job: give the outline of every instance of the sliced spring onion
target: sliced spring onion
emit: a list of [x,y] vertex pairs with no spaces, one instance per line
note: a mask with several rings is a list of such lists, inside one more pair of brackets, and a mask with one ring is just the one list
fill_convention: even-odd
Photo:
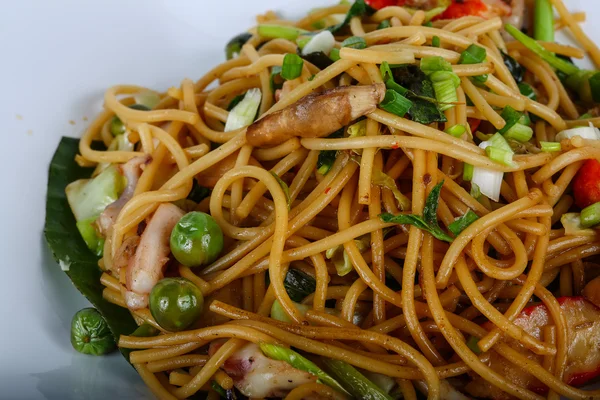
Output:
[[587,228],[595,226],[600,224],[600,201],[587,207],[582,210],[580,216],[580,223],[583,228]]
[[337,61],[341,59],[340,54],[340,49],[336,48],[333,48],[330,52],[329,56],[333,62]]
[[474,183],[471,183],[470,196],[479,201],[482,195],[480,189],[478,185]]
[[111,121],[110,126],[110,132],[111,132],[113,136],[117,137],[117,136],[125,133],[126,131],[126,127],[125,125],[119,117],[115,116],[114,116]]
[[437,36],[433,36],[432,41],[432,47],[434,47],[439,48],[441,45],[441,41],[439,37]]
[[254,88],[247,91],[243,99],[230,111],[225,127],[224,131],[227,132],[239,129],[249,125],[253,123],[262,99],[262,94],[261,90],[257,88]]
[[557,142],[551,142],[541,141],[540,143],[542,152],[559,152],[562,150],[561,145],[561,143]]
[[330,31],[325,30],[315,35],[306,43],[302,49],[302,54],[305,55],[310,54],[316,52],[322,52],[325,54],[329,54],[335,45],[335,39],[333,35]]
[[586,114],[581,115],[578,119],[582,120],[585,119],[590,119],[594,117],[589,113],[584,113]]
[[495,147],[505,151],[512,152],[512,149],[506,140],[501,134],[497,133],[493,135],[492,135],[490,139],[489,138],[487,142],[483,142],[478,146],[485,150],[488,146]]
[[483,74],[485,75],[473,76],[471,79],[476,83],[481,83],[481,84],[485,83],[489,79],[489,75],[487,74]]
[[491,170],[481,167],[474,166],[473,169],[473,174],[471,183],[479,188],[479,192],[495,202],[499,201],[500,195],[500,191],[503,178],[503,172]]
[[393,74],[390,67],[388,62],[384,61],[380,66],[380,70],[381,76],[384,82],[388,80],[389,79],[393,79]]
[[282,77],[287,80],[292,80],[297,78],[301,75],[302,71],[303,63],[304,62],[302,58],[296,54],[288,53],[284,57],[281,74]]
[[365,136],[366,134],[366,119],[357,122],[351,125],[347,128],[347,130],[349,137],[358,137]]
[[579,213],[566,213],[561,216],[561,223],[565,231],[565,235],[570,236],[593,236],[597,233],[594,229],[584,228],[581,223],[582,221],[581,217]]
[[593,126],[588,126],[586,127],[578,127],[565,130],[557,134],[555,138],[556,141],[561,141],[565,139],[569,139],[574,137],[579,136],[583,139],[600,140],[600,130]]
[[568,75],[578,72],[579,70],[576,66],[564,60],[557,57],[551,52],[547,50],[535,40],[522,32],[517,28],[510,24],[506,24],[505,27],[506,32],[508,33],[530,50],[540,57],[554,68]]
[[307,33],[308,31],[291,26],[278,25],[268,24],[260,24],[257,28],[258,35],[264,38],[270,39],[281,38],[286,39],[292,41],[296,40],[300,34]]
[[510,106],[506,106],[501,113],[501,117],[505,120],[506,124],[503,128],[499,130],[499,133],[503,134],[506,132],[516,124],[518,123],[521,118],[523,114]]
[[473,176],[473,165],[466,163],[464,163],[463,168],[463,180],[466,181],[471,181]]
[[352,48],[357,49],[363,49],[367,47],[367,45],[365,39],[361,37],[356,36],[352,36],[344,40],[341,45],[344,47]]
[[485,150],[487,155],[492,161],[508,166],[513,166],[513,153],[508,151],[497,148],[492,146],[488,146]]
[[522,117],[519,119],[518,123],[523,125],[530,126],[531,126],[531,119],[528,113],[523,113]]
[[387,89],[384,99],[379,105],[382,109],[398,116],[402,117],[409,111],[413,104],[411,101],[406,98],[395,91]]
[[554,42],[554,12],[550,0],[535,0],[534,15],[534,22],[533,26],[534,30],[534,38],[539,41]]
[[515,140],[522,143],[527,142],[532,139],[533,133],[533,129],[525,124],[517,123],[504,133],[504,138]]
[[391,24],[389,20],[383,20],[376,28],[377,30],[384,29],[391,27]]
[[427,76],[431,75],[435,72],[441,71],[445,71],[452,72],[452,66],[450,62],[439,56],[432,56],[430,57],[425,57],[421,59],[420,68]]
[[467,130],[465,126],[461,124],[457,124],[445,130],[445,132],[455,137],[460,138]]
[[486,60],[487,54],[485,48],[474,44],[471,44],[466,50],[462,52],[459,60],[459,64],[476,64],[481,63]]
[[518,84],[518,85],[520,92],[522,95],[530,99],[535,101],[537,98],[537,96],[532,86],[525,82],[522,82]]
[[[440,111],[444,111],[453,107],[458,100],[456,89],[460,86],[460,78],[455,73],[445,70],[439,70],[430,74],[429,77],[432,83]],[[434,63],[429,65],[429,66],[445,68],[443,64],[438,64]]]
[[288,209],[289,209],[291,204],[291,200],[289,191],[289,187],[286,182],[281,179],[275,172],[271,171],[270,172],[271,174],[276,180],[279,184],[283,191],[287,201]]

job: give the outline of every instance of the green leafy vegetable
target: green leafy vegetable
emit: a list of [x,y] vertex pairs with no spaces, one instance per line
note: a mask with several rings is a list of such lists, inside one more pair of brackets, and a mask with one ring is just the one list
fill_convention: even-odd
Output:
[[487,56],[486,50],[482,47],[475,44],[471,44],[466,50],[462,52],[459,60],[459,64],[476,64],[484,62]]
[[[76,180],[89,177],[92,172],[92,168],[82,168],[73,160],[78,151],[79,140],[70,138],[62,138],[50,164],[46,206],[46,218],[44,231],[46,240],[55,260],[61,265],[75,286],[93,305],[104,317],[116,341],[121,334],[127,335],[134,331],[137,326],[128,310],[108,302],[102,296],[103,286],[100,282],[101,271],[98,267],[98,257],[90,252],[77,229],[75,219],[69,207],[65,192],[66,185]],[[55,264],[47,267],[58,268]],[[127,359],[127,354],[122,351]]]
[[[275,300],[272,305],[270,313],[271,318],[279,321],[286,322],[292,322],[287,313],[284,309],[279,300]],[[302,315],[305,315],[306,313],[311,307],[307,305],[295,302],[293,302],[295,307],[299,310]]]
[[537,96],[532,86],[525,82],[522,82],[518,84],[519,89],[521,94],[532,100],[537,100]]
[[335,378],[341,382],[343,387],[354,396],[354,398],[365,400],[393,400],[390,396],[369,380],[355,368],[349,364],[341,360],[327,359],[323,358],[323,362],[328,370]]
[[313,52],[305,55],[301,55],[302,58],[322,70],[330,66],[333,62],[331,58],[326,54],[322,51],[317,52]]
[[478,344],[479,339],[478,338],[474,336],[470,336],[466,344],[475,354],[481,354],[482,352],[478,345]]
[[501,52],[505,66],[506,66],[516,82],[521,83],[523,79],[525,71],[523,67],[512,57],[506,53],[502,51]]
[[457,236],[465,229],[471,224],[478,219],[477,213],[476,215],[470,208],[467,213],[462,216],[458,218],[447,227],[453,233],[455,237]]
[[[326,175],[329,171],[333,165],[336,159],[337,155],[337,150],[323,150],[320,151],[317,163],[317,171],[322,175]],[[342,128],[328,136],[328,138],[343,138],[344,128]]]
[[308,31],[291,26],[278,25],[268,24],[260,24],[257,28],[257,32],[259,36],[269,39],[281,38],[286,39],[291,41],[295,41],[299,35],[303,34],[308,33]]
[[287,273],[284,282],[284,286],[290,298],[296,302],[300,302],[307,296],[315,292],[316,288],[316,280],[310,275],[296,268],[290,268]]
[[524,114],[516,110],[510,106],[506,106],[503,110],[501,114],[502,118],[505,120],[506,124],[503,128],[498,131],[499,133],[503,134],[506,132],[516,124],[517,124]]
[[240,34],[239,34],[231,39],[227,44],[225,49],[227,61],[231,59],[238,55],[241,51],[242,46],[252,37],[252,33],[245,32]]
[[286,362],[295,368],[313,374],[318,378],[318,382],[325,384],[343,393],[347,393],[343,387],[333,378],[322,370],[315,364],[298,353],[290,349],[273,344],[261,343],[259,345],[262,352],[268,357],[277,360]]
[[189,194],[188,193],[187,199],[194,201],[195,203],[199,203],[204,199],[210,196],[211,192],[211,189],[201,186],[194,178],[192,189]]
[[453,238],[451,237],[440,228],[437,218],[437,210],[442,186],[444,182],[442,181],[433,188],[427,198],[422,216],[411,214],[401,214],[395,215],[388,213],[379,214],[380,219],[384,222],[388,223],[405,224],[410,224],[433,235],[437,239],[448,242],[452,242]]
[[[338,245],[338,246],[331,248],[326,251],[326,258],[332,261],[336,269],[338,276],[345,276],[353,270],[353,265],[343,245]],[[361,236],[353,240],[358,249],[362,253],[370,247],[370,234],[366,234]]]
[[340,54],[340,49],[336,48],[333,48],[330,53],[329,56],[331,60],[335,62],[336,61],[340,60],[341,58],[339,52]]
[[408,90],[405,95],[406,98],[412,101],[413,105],[408,112],[413,121],[425,124],[429,124],[433,122],[446,122],[447,120],[444,114],[440,110],[437,104],[435,93],[432,82],[427,77],[416,65],[408,65],[392,69],[394,82]]
[[391,24],[389,20],[384,20],[377,26],[377,30],[384,29],[391,27]]
[[356,0],[348,12],[344,20],[338,24],[326,28],[330,31],[335,34],[350,23],[350,20],[354,17],[361,17],[364,15],[372,15],[375,11],[373,8],[366,4],[364,0]]
[[[230,111],[245,98],[245,93],[236,96],[232,99],[227,107],[227,111]],[[272,86],[271,86],[273,89],[273,75],[271,75],[271,80]],[[273,69],[277,68],[282,68],[278,66],[275,67],[273,67]],[[277,73],[278,74],[280,73],[280,69]]]

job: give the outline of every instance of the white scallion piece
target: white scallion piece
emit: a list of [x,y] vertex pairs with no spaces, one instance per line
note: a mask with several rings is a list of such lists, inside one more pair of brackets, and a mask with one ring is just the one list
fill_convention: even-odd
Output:
[[556,135],[555,140],[559,142],[562,140],[572,138],[579,135],[583,139],[600,140],[600,130],[593,126],[590,122],[590,126],[586,127],[578,127],[565,130],[561,132]]
[[317,52],[322,52],[328,55],[331,51],[335,45],[335,39],[332,33],[327,30],[325,30],[312,37],[310,41],[306,44],[302,50],[302,55],[306,55]]
[[257,88],[254,88],[247,91],[243,99],[230,111],[225,127],[224,131],[227,132],[239,129],[248,126],[253,123],[258,109],[260,105],[262,96],[261,90]]

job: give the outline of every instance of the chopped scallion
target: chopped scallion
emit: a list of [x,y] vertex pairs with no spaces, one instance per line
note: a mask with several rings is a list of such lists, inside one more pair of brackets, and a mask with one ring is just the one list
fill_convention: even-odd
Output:
[[282,77],[287,80],[292,80],[297,78],[301,75],[303,64],[303,59],[296,54],[288,53],[284,57],[281,74]]
[[260,24],[257,28],[257,33],[262,37],[270,39],[281,38],[286,39],[292,41],[296,40],[300,34],[309,32],[295,27],[290,26],[267,24]]
[[333,48],[330,53],[329,56],[332,61],[337,61],[341,59],[340,54],[340,49],[336,48]]
[[510,152],[512,152],[512,149],[506,140],[500,133],[497,133],[493,135],[486,141],[488,142],[481,143],[479,146],[484,149],[490,146],[493,147]]
[[513,166],[513,153],[496,147],[488,146],[485,150],[489,158],[493,161],[501,164],[507,166]]
[[409,111],[413,104],[411,101],[406,98],[395,91],[387,89],[385,97],[383,101],[379,105],[382,109],[398,116],[402,117]]
[[541,149],[544,152],[557,152],[561,151],[561,143],[557,142],[550,142],[540,141]]
[[441,71],[445,71],[452,72],[452,65],[448,61],[443,58],[439,56],[433,56],[429,57],[425,57],[421,59],[420,68],[428,77],[435,72]]
[[432,39],[432,47],[434,47],[439,48],[441,45],[441,41],[439,37],[438,36],[434,36]]
[[445,132],[449,134],[454,137],[460,138],[466,131],[466,127],[465,126],[461,124],[457,124],[445,130]]
[[466,181],[471,181],[473,176],[473,165],[466,163],[464,163],[463,168],[463,180]]
[[499,131],[502,135],[515,125],[522,117],[522,113],[517,111],[510,106],[506,106],[503,110],[501,114],[502,118],[506,121],[506,125],[501,129]]
[[353,36],[346,39],[342,42],[342,47],[345,47],[357,49],[363,49],[367,47],[367,45],[365,39],[361,37],[355,36]]
[[384,29],[391,27],[391,24],[389,20],[384,20],[377,26],[377,30]]
[[537,96],[532,86],[527,83],[523,82],[522,82],[518,84],[518,85],[520,92],[522,95],[530,99],[535,101],[537,98]]
[[459,60],[459,64],[476,64],[481,63],[486,60],[487,54],[485,48],[479,46],[472,43],[466,50],[462,52]]
[[520,123],[516,123],[518,124],[513,125],[509,130],[504,133],[504,137],[507,139],[512,139],[522,143],[527,142],[531,139],[533,135],[533,131],[531,127],[524,125]]

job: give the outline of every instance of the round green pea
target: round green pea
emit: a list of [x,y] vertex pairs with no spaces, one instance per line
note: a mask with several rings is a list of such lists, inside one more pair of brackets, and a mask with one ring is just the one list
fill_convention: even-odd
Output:
[[202,293],[198,287],[190,281],[184,278],[164,278],[155,285],[150,294],[149,303],[149,307],[152,315],[158,324],[163,328],[172,332],[184,330],[198,320],[202,312],[204,300]]
[[171,251],[178,262],[188,267],[195,267],[209,264],[216,260],[223,248],[223,234],[221,229],[214,219],[210,215],[200,212],[190,212],[182,217],[178,222],[172,231],[170,239],[170,245]]
[[71,331],[70,338],[73,348],[79,352],[84,354],[99,355],[103,355],[112,351],[117,347],[112,333],[109,328],[107,323],[100,313],[95,308],[86,308],[77,312],[74,316],[71,323]]

